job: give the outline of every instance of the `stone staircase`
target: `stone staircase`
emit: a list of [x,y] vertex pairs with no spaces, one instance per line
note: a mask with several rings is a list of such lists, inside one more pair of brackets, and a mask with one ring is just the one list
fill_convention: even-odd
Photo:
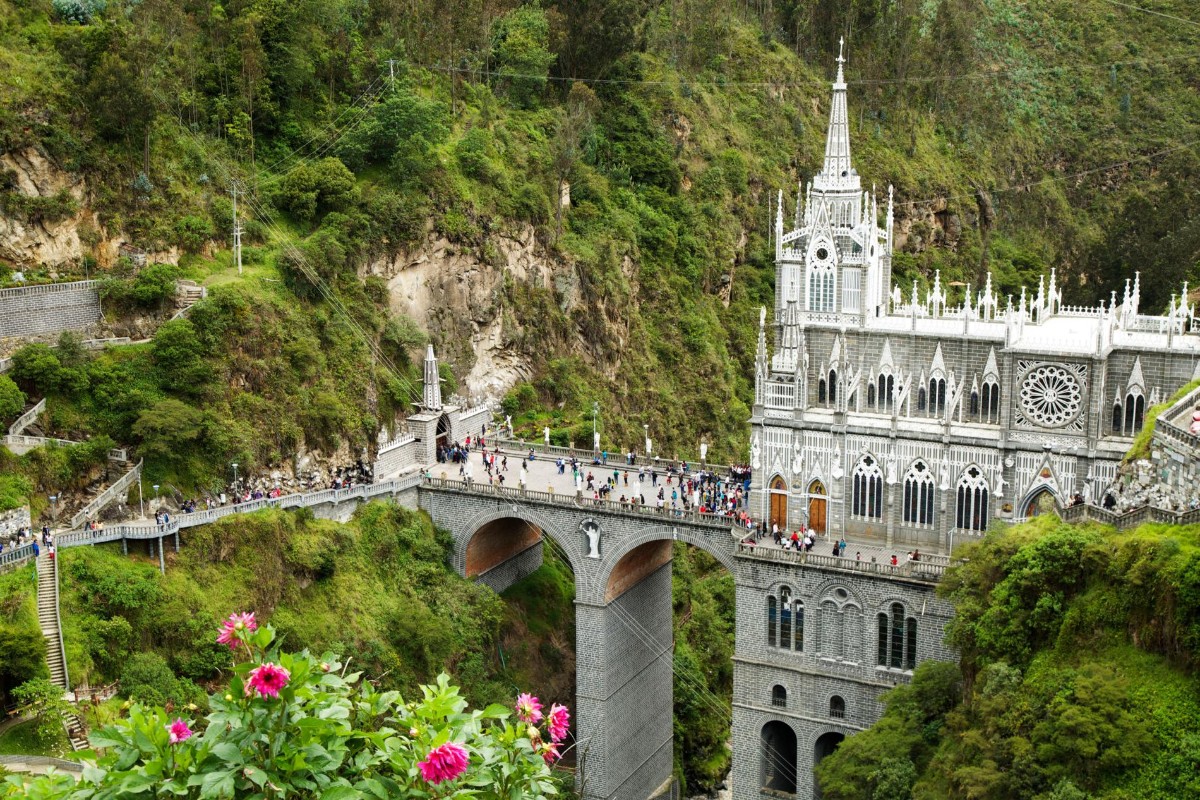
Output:
[[[59,608],[57,562],[44,551],[37,559],[38,601],[38,612],[40,627],[46,642],[46,655],[51,681],[68,693],[70,688],[61,633]],[[64,726],[73,751],[77,751],[89,748],[86,730],[78,716],[72,713],[64,718]]]

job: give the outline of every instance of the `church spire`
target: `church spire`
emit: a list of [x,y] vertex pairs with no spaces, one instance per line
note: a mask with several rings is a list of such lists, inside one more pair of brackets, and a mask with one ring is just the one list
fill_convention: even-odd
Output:
[[437,361],[432,344],[429,343],[424,363],[424,378],[423,395],[421,407],[426,412],[438,411],[442,410],[442,398],[440,384],[440,378]]
[[[839,39],[838,73],[832,87],[833,91],[823,169],[818,177],[818,189],[851,188],[849,179],[856,176],[851,164],[851,158],[846,90],[843,67],[845,60],[843,55],[844,39]],[[853,188],[857,190],[858,183],[856,179],[853,183]]]

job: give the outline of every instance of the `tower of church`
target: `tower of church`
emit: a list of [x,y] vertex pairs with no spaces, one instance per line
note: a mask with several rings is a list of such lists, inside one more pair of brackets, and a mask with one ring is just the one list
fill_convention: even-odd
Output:
[[794,227],[786,231],[782,194],[776,217],[776,292],[773,314],[762,313],[755,367],[755,401],[751,418],[752,514],[789,528],[808,527],[900,549],[948,551],[953,541],[982,533],[993,519],[1016,520],[1080,498],[1101,502],[1149,407],[1200,373],[1200,341],[1185,286],[1163,317],[1142,313],[1138,275],[1126,283],[1124,295],[1090,306],[1066,307],[1054,270],[1035,287],[1003,298],[988,275],[981,288],[947,283],[936,273],[906,287],[892,284],[894,201],[890,185],[883,209],[874,189],[866,190],[853,164],[844,55],[839,47],[822,165],[795,199]]

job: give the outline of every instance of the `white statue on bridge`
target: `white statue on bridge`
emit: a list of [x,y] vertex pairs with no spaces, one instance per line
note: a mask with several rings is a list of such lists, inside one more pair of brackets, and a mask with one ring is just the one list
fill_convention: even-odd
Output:
[[550,430],[548,426],[543,429],[544,442],[546,446],[550,446]]
[[708,444],[702,441],[700,444],[700,459],[702,463],[706,463],[706,457],[708,448]]
[[514,436],[514,432],[511,415],[506,415],[505,420],[505,426],[508,430],[509,439]]
[[594,522],[589,521],[583,525],[583,531],[587,539],[588,547],[587,558],[600,559],[599,546],[601,533],[598,525]]

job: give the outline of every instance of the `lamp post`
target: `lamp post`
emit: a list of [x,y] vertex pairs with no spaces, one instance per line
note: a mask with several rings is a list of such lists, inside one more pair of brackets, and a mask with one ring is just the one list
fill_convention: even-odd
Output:
[[141,475],[139,470],[138,482],[139,496],[139,517],[144,519],[144,511],[143,488]]
[[239,466],[237,462],[233,462],[232,465],[233,473],[234,477],[233,482],[233,488],[236,493],[237,488],[238,478],[237,471]]
[[648,424],[644,424],[643,426],[645,433],[645,451],[648,464],[650,460],[651,448],[651,443],[648,430],[649,426]]
[[52,510],[51,516],[56,528],[57,518],[57,505],[58,495],[56,494],[54,495],[50,495],[48,498],[51,504]]
[[599,438],[597,428],[598,402],[594,401],[592,405],[593,419],[593,441],[595,450],[599,450]]

